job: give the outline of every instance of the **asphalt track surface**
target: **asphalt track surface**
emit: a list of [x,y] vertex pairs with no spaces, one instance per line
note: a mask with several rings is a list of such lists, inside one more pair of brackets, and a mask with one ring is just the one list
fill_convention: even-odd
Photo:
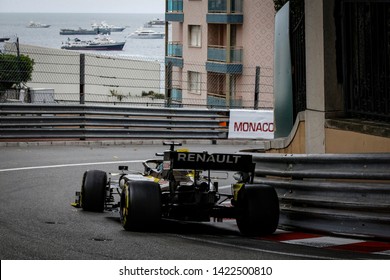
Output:
[[[342,259],[390,259],[390,255],[369,254],[351,250],[332,250],[291,242],[282,242],[276,238],[250,238],[240,235],[234,220],[228,220],[222,223],[190,223],[165,220],[157,232],[137,232],[125,231],[120,224],[118,212],[92,213],[74,208],[69,204],[74,200],[74,193],[80,189],[81,179],[85,170],[98,169],[116,173],[118,165],[129,165],[130,169],[142,169],[141,161],[155,157],[155,152],[160,152],[165,148],[159,145],[69,146],[57,146],[0,147],[0,260],[76,260],[80,259],[93,260],[210,260],[214,259],[223,260],[255,260],[262,259],[271,260]],[[232,153],[252,147],[235,145],[185,145],[192,151],[202,151]]]

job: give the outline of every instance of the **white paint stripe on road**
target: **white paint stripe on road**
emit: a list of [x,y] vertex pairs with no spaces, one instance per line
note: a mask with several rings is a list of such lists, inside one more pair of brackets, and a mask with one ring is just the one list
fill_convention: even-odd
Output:
[[344,238],[334,237],[324,236],[322,237],[308,238],[283,241],[283,243],[286,243],[298,245],[302,245],[321,248],[322,247],[327,247],[339,245],[353,244],[359,242],[363,242],[363,240]]
[[385,250],[387,251],[374,252],[374,254],[385,255],[389,255],[390,257],[390,250]]
[[[201,238],[193,237],[182,235],[174,235],[184,239],[216,245],[221,245],[225,247],[230,247],[230,248],[246,250],[255,251],[266,253],[269,253],[277,255],[283,255],[294,256],[302,258],[313,258],[313,255],[310,255],[302,253],[295,253],[278,251],[274,250],[270,250],[261,248],[257,248],[252,246],[238,245],[225,242],[221,241],[213,241],[205,238]],[[335,260],[338,259],[334,257],[320,256],[319,256],[318,255],[314,257],[318,259],[331,260]]]
[[117,161],[103,162],[85,163],[65,164],[58,165],[38,166],[24,167],[16,168],[0,169],[0,172],[4,172],[19,171],[26,170],[43,169],[52,168],[71,167],[79,166],[94,165],[99,165],[112,164],[131,163],[137,163],[145,161],[143,160],[131,160],[129,161]]

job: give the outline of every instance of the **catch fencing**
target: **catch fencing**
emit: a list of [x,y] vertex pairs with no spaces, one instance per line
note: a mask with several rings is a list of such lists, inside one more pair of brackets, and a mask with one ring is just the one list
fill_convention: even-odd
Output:
[[[273,108],[273,72],[271,68],[256,66],[244,66],[244,72],[237,77],[241,82],[238,92],[234,93],[237,99],[231,99],[231,105],[226,106],[222,103],[210,103],[210,98],[217,94],[219,98],[227,95],[225,91],[217,88],[224,77],[206,73],[204,63],[196,62],[186,62],[187,68],[194,72],[199,73],[199,79],[195,81],[200,92],[191,95],[190,90],[194,81],[188,81],[190,73],[184,74],[175,67],[172,74],[173,80],[169,82],[175,86],[181,99],[177,99],[178,94],[168,95],[165,82],[166,68],[164,59],[125,56],[116,51],[115,54],[86,52],[82,53],[73,51],[47,48],[11,43],[6,43],[3,52],[16,55],[26,55],[34,60],[32,79],[23,85],[25,90],[9,90],[0,92],[0,102],[51,103],[70,104],[99,104],[133,106],[155,106],[160,107],[169,106],[216,108],[232,107],[241,108]],[[0,83],[14,82],[16,86],[20,84],[15,74],[13,81],[5,81],[0,79]],[[0,78],[3,71],[9,71],[0,66]]]

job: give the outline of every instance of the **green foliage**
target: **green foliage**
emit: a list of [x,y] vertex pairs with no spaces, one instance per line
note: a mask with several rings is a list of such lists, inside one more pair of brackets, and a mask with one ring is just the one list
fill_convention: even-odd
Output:
[[142,91],[142,97],[149,97],[155,99],[165,99],[165,95],[163,94],[155,93],[154,91],[150,91],[148,92]]
[[[121,102],[125,97],[126,99],[126,96],[118,92],[118,90],[112,89],[110,91],[111,95],[116,97],[118,100],[119,101]],[[129,95],[130,97],[130,92]]]
[[14,85],[18,86],[21,83],[25,83],[31,80],[32,71],[33,71],[34,60],[29,57],[30,56],[22,55],[18,56],[10,54],[0,54],[0,91],[3,91],[7,89],[11,89]]

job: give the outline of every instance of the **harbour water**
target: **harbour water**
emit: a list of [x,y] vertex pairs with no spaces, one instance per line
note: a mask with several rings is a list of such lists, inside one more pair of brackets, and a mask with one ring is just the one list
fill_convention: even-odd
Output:
[[[111,25],[120,26],[126,26],[125,30],[121,32],[113,32],[108,36],[117,41],[127,41],[122,51],[110,51],[109,54],[114,55],[134,57],[144,57],[154,59],[162,60],[164,56],[164,39],[158,39],[142,40],[125,37],[144,25],[148,21],[158,18],[163,19],[164,14],[105,14],[83,13],[0,13],[0,37],[9,37],[13,40],[18,37],[21,44],[60,49],[62,44],[70,37],[72,39],[76,37],[85,40],[92,40],[96,35],[78,35],[68,36],[60,35],[60,29],[68,28],[73,29],[83,28],[84,29],[92,29],[91,24],[104,21]],[[26,28],[31,21],[39,23],[52,25],[48,28]],[[161,27],[155,31],[164,31]]]

